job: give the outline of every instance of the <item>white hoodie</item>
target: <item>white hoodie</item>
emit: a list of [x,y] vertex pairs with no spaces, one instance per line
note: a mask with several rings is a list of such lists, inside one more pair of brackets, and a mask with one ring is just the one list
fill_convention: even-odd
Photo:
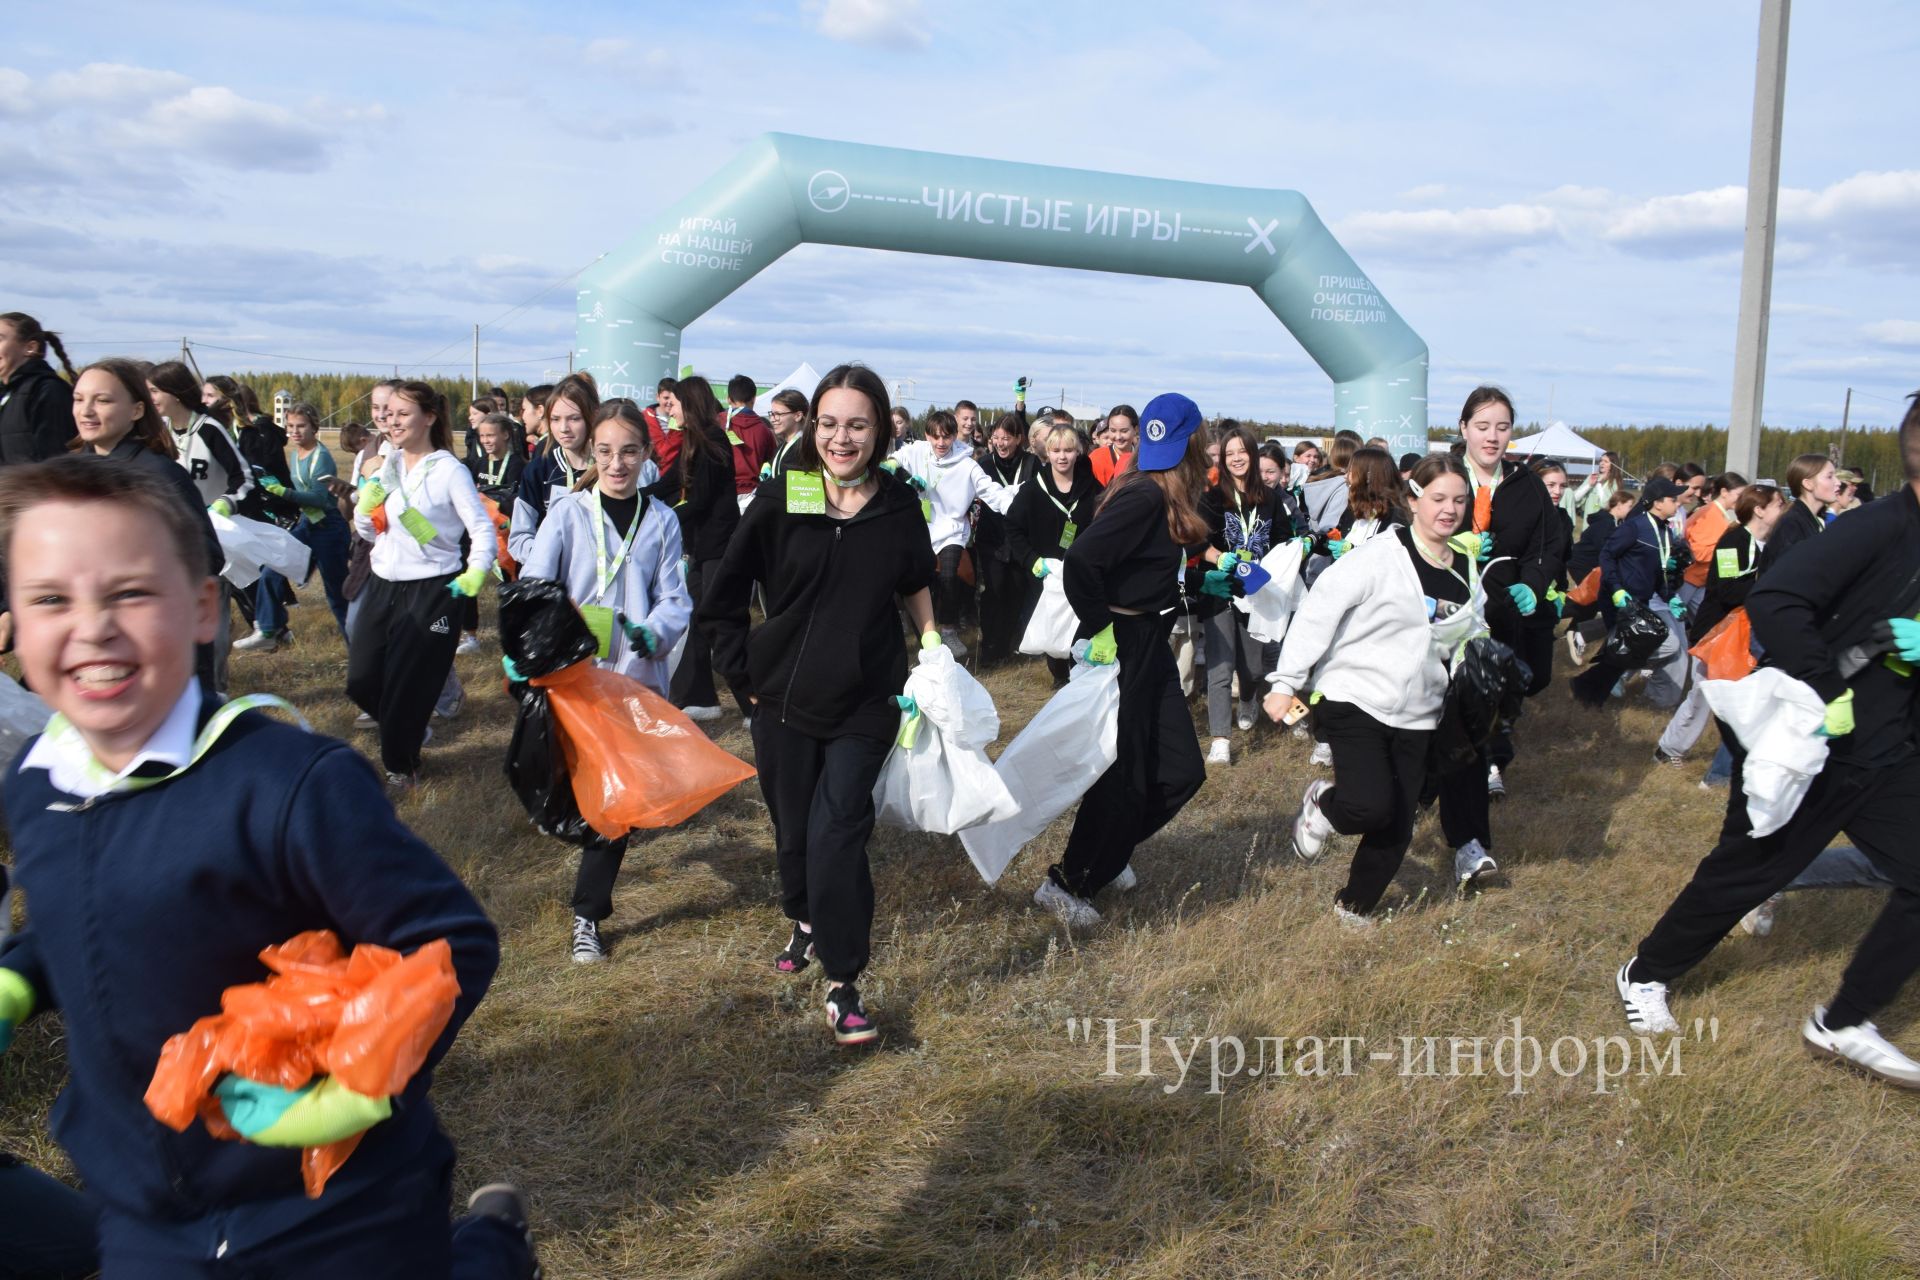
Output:
[[943,458],[934,454],[931,444],[923,440],[908,444],[890,456],[902,472],[913,474],[928,485],[921,498],[931,503],[930,536],[935,555],[948,546],[965,545],[969,533],[966,516],[976,496],[997,513],[1005,514],[1017,490],[995,482],[973,459],[970,452],[955,442]]
[[1353,704],[1390,727],[1426,731],[1438,727],[1450,675],[1427,618],[1424,593],[1409,555],[1399,536],[1378,536],[1349,551],[1321,574],[1290,622],[1275,671],[1268,679],[1273,691],[1303,696],[1309,689],[1331,700]]

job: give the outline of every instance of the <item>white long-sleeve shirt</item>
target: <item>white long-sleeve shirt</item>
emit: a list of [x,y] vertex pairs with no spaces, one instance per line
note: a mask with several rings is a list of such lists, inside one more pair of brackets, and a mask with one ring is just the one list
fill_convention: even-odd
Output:
[[927,441],[914,441],[890,456],[903,472],[909,472],[926,483],[927,491],[921,496],[931,504],[929,531],[935,555],[946,547],[965,544],[968,533],[966,517],[976,496],[997,513],[1005,514],[1017,490],[994,481],[956,441],[944,457],[936,455]]
[[[496,562],[496,532],[468,469],[450,452],[438,449],[409,468],[399,452],[389,456],[378,478],[387,489],[385,533],[377,533],[370,515],[355,513],[355,526],[362,537],[374,543],[369,566],[376,575],[389,581],[410,581],[452,575],[462,571],[459,543],[463,532],[472,540],[464,568],[486,571]],[[411,508],[433,525],[432,537],[423,543],[406,528],[402,518]]]

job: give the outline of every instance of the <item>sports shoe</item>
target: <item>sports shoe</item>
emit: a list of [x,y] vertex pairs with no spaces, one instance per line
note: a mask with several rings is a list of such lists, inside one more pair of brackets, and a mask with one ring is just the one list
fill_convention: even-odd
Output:
[[1465,892],[1479,876],[1497,870],[1496,862],[1478,839],[1472,839],[1456,851],[1454,864],[1456,884],[1461,892]]
[[939,628],[943,644],[947,647],[956,661],[960,660],[966,656],[968,649],[961,637],[957,628]]
[[361,729],[376,728],[378,722],[373,716],[363,711],[358,714],[353,723],[355,728]]
[[1803,1025],[1803,1039],[1811,1051],[1818,1055],[1845,1062],[1890,1083],[1909,1089],[1920,1089],[1920,1064],[1900,1051],[1882,1036],[1873,1022],[1866,1021],[1847,1028],[1830,1029],[1824,1025],[1825,1006],[1817,1006]]
[[1332,789],[1333,783],[1325,779],[1316,779],[1308,784],[1303,794],[1301,805],[1292,822],[1291,839],[1293,851],[1305,863],[1312,864],[1322,855],[1327,840],[1333,833],[1330,823],[1321,811],[1320,802],[1325,793]]
[[1585,665],[1589,644],[1581,634],[1577,625],[1568,630],[1566,637],[1568,651],[1574,665]]
[[1221,737],[1215,737],[1212,741],[1205,763],[1209,765],[1226,765],[1231,763],[1231,752],[1229,739]]
[[606,955],[606,948],[599,935],[596,922],[576,915],[573,919],[571,957],[574,964],[598,964]]
[[696,722],[705,723],[719,720],[723,714],[722,709],[717,706],[689,706],[681,709],[688,719]]
[[1772,931],[1775,920],[1775,911],[1782,898],[1782,894],[1776,892],[1742,917],[1739,923],[1740,927],[1749,935],[1757,937],[1767,937]]
[[1500,767],[1496,765],[1490,765],[1488,769],[1487,782],[1488,795],[1490,799],[1504,799],[1508,793]]
[[242,653],[265,652],[270,653],[276,651],[281,645],[282,633],[256,630],[253,634],[233,642],[230,647],[233,652]]
[[403,792],[411,790],[418,785],[417,775],[386,771],[385,780],[389,789],[396,792]]
[[464,687],[456,687],[455,693],[443,708],[436,706],[433,715],[440,718],[450,720],[458,717],[463,709],[466,698]]
[[842,1045],[865,1043],[876,1039],[879,1031],[867,1014],[855,985],[849,982],[829,987],[826,1000],[826,1009],[836,1042]]
[[784,974],[793,974],[803,971],[816,956],[811,932],[803,928],[798,922],[794,922],[788,946],[776,956],[774,963],[776,970]]
[[1654,760],[1656,764],[1672,767],[1684,767],[1686,762],[1683,756],[1671,754],[1657,747],[1654,753]]
[[1622,965],[1616,976],[1616,988],[1623,1005],[1630,1028],[1639,1034],[1669,1034],[1679,1032],[1680,1027],[1668,1008],[1668,986],[1658,981],[1639,983],[1628,981],[1634,959],[1630,960]]
[[1136,874],[1129,863],[1110,883],[1108,887],[1122,893],[1130,892],[1136,888],[1139,882]]
[[1035,903],[1051,912],[1065,925],[1071,928],[1090,928],[1100,923],[1101,916],[1091,903],[1070,893],[1059,885],[1050,876],[1042,880],[1034,895]]
[[522,1236],[527,1248],[527,1262],[533,1266],[532,1274],[537,1278],[540,1272],[534,1249],[533,1235],[529,1226],[530,1208],[524,1193],[513,1183],[498,1182],[485,1185],[474,1191],[467,1201],[467,1215],[496,1219]]
[[469,632],[463,634],[455,649],[456,655],[465,655],[478,652],[481,646],[478,634]]
[[1254,703],[1250,701],[1242,701],[1239,706],[1236,722],[1238,728],[1243,732],[1250,731],[1256,726],[1256,716]]
[[421,745],[422,749],[433,741],[433,730],[430,724],[423,730]]
[[1309,760],[1312,765],[1324,767],[1332,767],[1334,762],[1330,744],[1326,743],[1316,743]]
[[1296,724],[1289,732],[1294,739],[1304,741],[1309,738],[1309,732],[1307,728],[1304,724]]
[[1352,910],[1336,900],[1333,909],[1336,921],[1344,928],[1356,931],[1366,931],[1375,928],[1375,921],[1368,916]]

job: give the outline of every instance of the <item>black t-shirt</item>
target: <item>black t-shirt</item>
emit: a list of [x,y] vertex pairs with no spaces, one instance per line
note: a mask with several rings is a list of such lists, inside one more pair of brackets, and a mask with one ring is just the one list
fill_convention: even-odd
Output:
[[1455,573],[1464,560],[1457,552],[1454,559],[1455,570],[1451,571],[1432,564],[1414,542],[1410,529],[1405,526],[1396,526],[1394,532],[1410,558],[1420,583],[1423,594],[1437,601],[1463,607],[1470,602],[1470,594],[1466,581]]
[[635,520],[641,496],[637,493],[626,498],[614,498],[603,493],[599,495],[600,508],[614,524],[620,537],[624,538]]

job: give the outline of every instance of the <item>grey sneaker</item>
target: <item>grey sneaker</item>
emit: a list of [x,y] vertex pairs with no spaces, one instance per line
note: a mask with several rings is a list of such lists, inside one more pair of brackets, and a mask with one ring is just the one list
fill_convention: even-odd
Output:
[[1061,887],[1049,876],[1041,882],[1034,895],[1035,903],[1049,911],[1070,928],[1090,928],[1100,923],[1101,915],[1091,903],[1070,893]]
[[1459,848],[1455,856],[1455,879],[1460,891],[1465,892],[1477,878],[1487,873],[1497,870],[1497,864],[1490,854],[1478,840],[1474,839]]
[[1321,811],[1320,802],[1325,793],[1332,789],[1333,783],[1325,779],[1317,779],[1307,785],[1291,828],[1291,841],[1294,852],[1305,863],[1312,864],[1322,855],[1327,841],[1333,833],[1330,823]]
[[1757,937],[1769,937],[1775,922],[1775,911],[1781,901],[1783,894],[1776,893],[1765,900],[1741,918],[1739,925],[1747,934]]
[[576,915],[573,919],[571,953],[573,964],[597,964],[606,956],[606,949],[599,935],[596,922]]

